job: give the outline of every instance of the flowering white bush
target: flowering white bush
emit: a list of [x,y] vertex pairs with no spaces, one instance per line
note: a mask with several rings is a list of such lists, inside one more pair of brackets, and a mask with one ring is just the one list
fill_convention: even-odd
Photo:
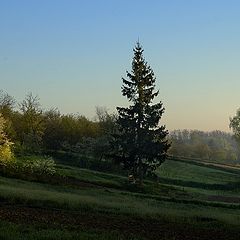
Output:
[[56,165],[54,161],[51,157],[45,157],[43,158],[39,158],[31,160],[27,160],[23,162],[22,163],[22,167],[24,170],[33,174],[46,175],[51,175],[55,174],[56,170],[55,167]]

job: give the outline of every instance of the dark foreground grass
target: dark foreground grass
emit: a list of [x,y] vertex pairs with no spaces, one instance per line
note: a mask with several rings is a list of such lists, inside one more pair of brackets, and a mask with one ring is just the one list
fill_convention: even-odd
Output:
[[[156,240],[189,240],[196,239],[207,240],[211,239],[226,240],[224,239],[233,240],[239,239],[240,235],[239,227],[217,222],[213,219],[204,217],[198,218],[193,222],[186,218],[175,218],[171,219],[165,218],[153,218],[147,217],[143,218],[139,217],[119,215],[95,213],[82,214],[74,212],[50,210],[24,207],[6,207],[0,209],[1,216],[6,218],[0,224],[1,235],[4,239],[8,239],[14,236],[25,239],[33,239],[36,235],[36,239],[101,239],[133,239]],[[12,222],[7,224],[6,220]]]
[[74,230],[64,229],[64,227],[60,228],[60,229],[48,227],[18,224],[12,223],[5,221],[0,221],[0,239],[5,240],[24,240],[28,239],[29,240],[77,240],[75,239],[84,240],[124,240],[122,239],[133,240],[138,238],[124,236],[119,233],[108,232],[101,232],[81,230]]

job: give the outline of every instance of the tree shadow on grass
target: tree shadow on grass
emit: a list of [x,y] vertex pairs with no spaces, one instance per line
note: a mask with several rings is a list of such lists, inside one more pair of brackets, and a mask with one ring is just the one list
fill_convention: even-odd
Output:
[[201,182],[189,181],[177,179],[171,179],[162,177],[158,177],[159,182],[161,183],[173,185],[184,187],[201,188],[201,189],[212,190],[224,190],[226,191],[240,189],[240,182],[231,182],[224,184],[213,184]]

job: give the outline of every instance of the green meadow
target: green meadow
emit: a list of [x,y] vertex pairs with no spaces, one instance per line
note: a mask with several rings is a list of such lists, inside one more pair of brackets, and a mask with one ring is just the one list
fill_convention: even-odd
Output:
[[[0,225],[1,239],[14,239],[11,237],[14,233],[15,239],[125,239],[182,239],[201,234],[201,239],[208,239],[211,231],[223,231],[222,236],[232,240],[240,231],[240,169],[229,170],[228,168],[203,165],[184,161],[168,160],[157,170],[155,180],[147,179],[142,187],[129,184],[126,176],[95,171],[59,164],[57,166],[57,171],[60,176],[64,176],[65,180],[52,183],[33,182],[12,178],[0,177],[1,221]],[[189,231],[184,232],[187,226]]]

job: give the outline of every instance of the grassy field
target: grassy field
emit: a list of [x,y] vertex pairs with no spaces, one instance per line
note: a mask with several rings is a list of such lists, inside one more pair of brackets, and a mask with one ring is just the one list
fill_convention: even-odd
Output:
[[[129,185],[126,177],[63,165],[58,165],[58,173],[67,177],[65,181],[53,184],[30,182],[19,179],[0,177],[0,239],[104,239],[236,239],[240,239],[240,170],[229,171],[229,169],[222,169],[186,162],[167,160],[157,172],[158,178],[157,183],[146,179],[144,187],[140,188],[133,185]],[[215,238],[210,238],[214,234]]]

